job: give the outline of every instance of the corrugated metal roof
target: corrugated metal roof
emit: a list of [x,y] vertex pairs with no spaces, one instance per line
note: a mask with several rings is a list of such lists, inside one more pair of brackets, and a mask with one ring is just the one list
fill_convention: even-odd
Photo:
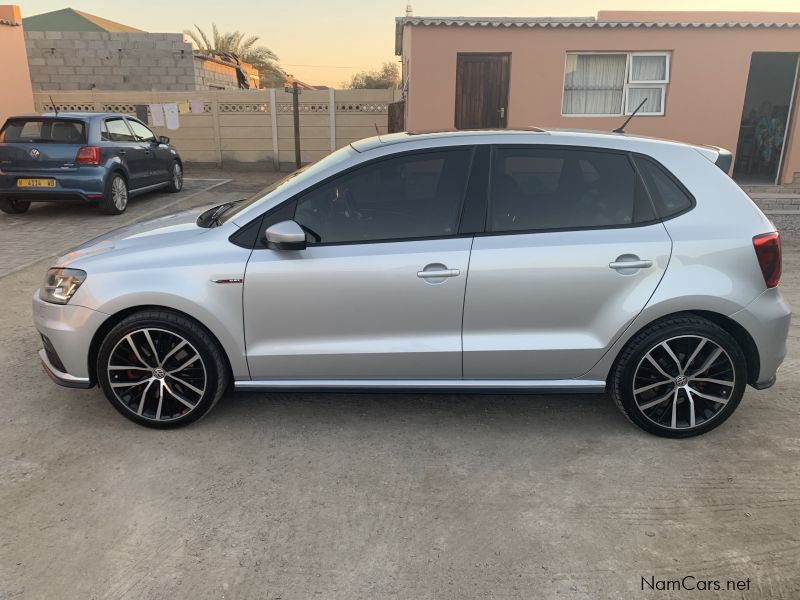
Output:
[[396,17],[396,39],[395,50],[397,55],[402,54],[402,31],[404,25],[444,27],[481,27],[504,28],[594,28],[617,29],[633,28],[656,29],[709,29],[732,28],[760,28],[787,29],[800,28],[800,22],[717,21],[719,22],[671,21],[601,21],[593,17],[530,17],[524,18],[504,17]]
[[791,28],[800,27],[800,23],[794,22],[758,22],[742,21],[708,22],[647,21],[639,22],[599,21],[594,17],[541,17],[525,18],[495,17],[481,18],[455,17],[398,17],[396,21],[402,25],[441,26],[498,27],[581,27],[616,28],[720,28],[737,27],[748,28],[755,27],[778,28]]
[[94,15],[70,8],[66,8],[23,18],[24,30],[31,31],[58,31],[101,32],[144,33],[141,30]]

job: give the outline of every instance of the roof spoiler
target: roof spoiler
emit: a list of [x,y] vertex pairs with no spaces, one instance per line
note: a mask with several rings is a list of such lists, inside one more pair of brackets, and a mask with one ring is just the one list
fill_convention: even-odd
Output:
[[733,157],[731,152],[723,148],[709,145],[705,147],[717,152],[717,156],[713,163],[717,166],[724,172],[729,175],[732,164]]

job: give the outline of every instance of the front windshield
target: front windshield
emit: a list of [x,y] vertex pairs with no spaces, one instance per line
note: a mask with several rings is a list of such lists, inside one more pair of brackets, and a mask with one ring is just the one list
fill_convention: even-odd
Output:
[[291,182],[292,185],[299,184],[315,176],[318,172],[345,162],[355,151],[348,145],[332,153],[315,163],[300,168],[257,192],[251,196],[238,203],[222,215],[218,222],[223,223],[234,218],[254,204],[283,188]]

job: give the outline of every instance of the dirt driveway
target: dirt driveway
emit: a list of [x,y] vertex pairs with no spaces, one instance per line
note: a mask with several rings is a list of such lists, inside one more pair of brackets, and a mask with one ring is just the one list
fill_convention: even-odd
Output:
[[[31,322],[29,299],[49,264],[44,260],[0,278],[3,309],[0,322],[0,599],[122,599],[206,598],[311,599],[495,599],[746,598],[795,599],[800,597],[800,359],[797,326],[792,328],[789,357],[773,390],[748,393],[737,412],[725,425],[700,438],[676,442],[652,437],[629,425],[606,397],[324,394],[228,395],[207,419],[183,430],[162,432],[141,428],[120,417],[99,392],[59,389],[43,374],[36,357],[40,344]],[[777,221],[786,233],[783,291],[800,308],[800,242],[797,215]],[[675,593],[641,587],[686,577],[721,581],[722,591]],[[61,247],[57,229],[28,229],[44,248]],[[207,194],[217,197],[241,192],[222,185]],[[739,591],[724,591],[728,581],[741,582]]]

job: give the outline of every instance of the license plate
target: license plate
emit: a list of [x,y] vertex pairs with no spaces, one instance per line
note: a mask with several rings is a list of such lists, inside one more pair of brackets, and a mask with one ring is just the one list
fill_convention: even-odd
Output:
[[17,187],[32,188],[52,188],[56,187],[56,180],[49,178],[26,178],[22,179],[17,179]]

